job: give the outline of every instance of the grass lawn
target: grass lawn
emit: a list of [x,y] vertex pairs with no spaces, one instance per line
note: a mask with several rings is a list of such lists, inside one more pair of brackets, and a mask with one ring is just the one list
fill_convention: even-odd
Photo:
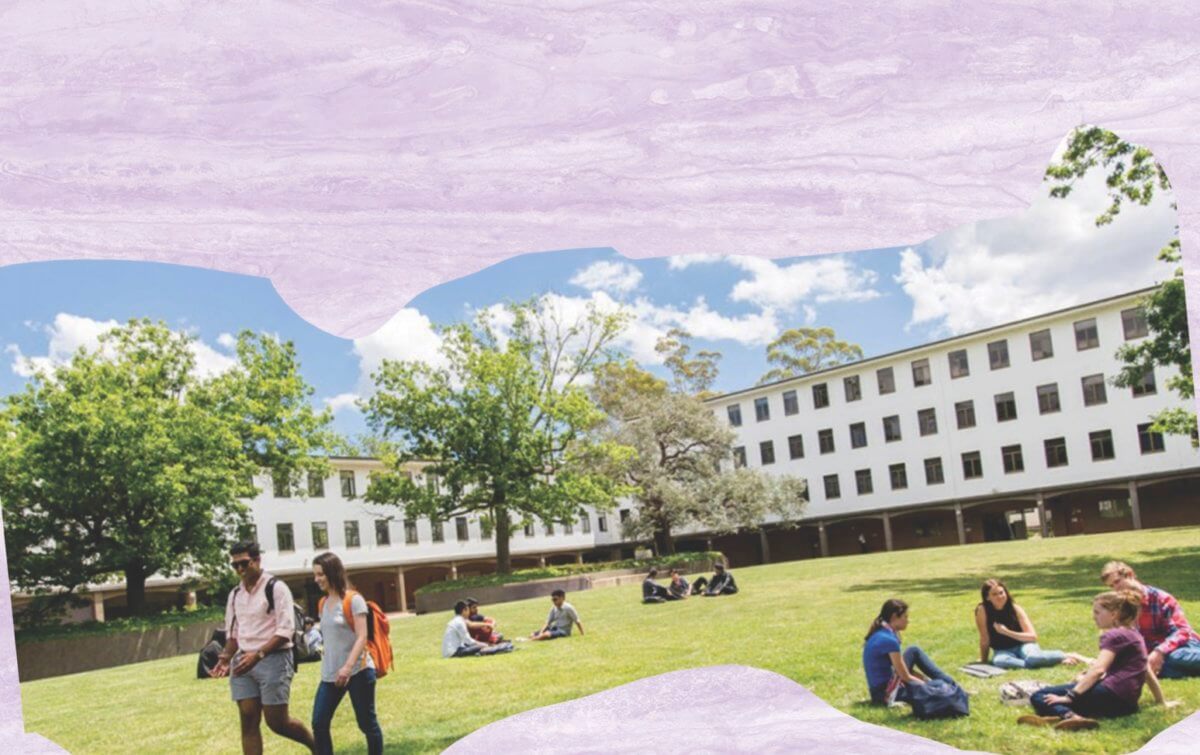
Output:
[[[1127,752],[1135,750],[1158,732],[1200,708],[1200,679],[1164,682],[1168,697],[1185,703],[1171,712],[1147,705],[1136,716],[1104,723],[1098,731],[1068,734],[1014,725],[1020,709],[1003,706],[995,692],[1004,679],[1033,678],[1055,683],[1067,682],[1076,671],[1061,666],[981,681],[956,671],[960,665],[977,659],[978,640],[972,616],[982,578],[995,575],[1005,580],[1036,626],[1043,647],[1096,654],[1098,633],[1091,621],[1090,597],[1101,591],[1099,567],[1111,557],[1130,561],[1145,581],[1175,593],[1194,622],[1200,622],[1200,528],[1172,529],[875,554],[734,569],[741,591],[737,596],[642,606],[638,585],[569,594],[582,619],[587,635],[548,643],[522,643],[516,653],[490,658],[440,659],[440,640],[450,612],[394,621],[392,631],[398,669],[379,683],[377,705],[389,752],[437,752],[478,727],[521,711],[583,696],[651,675],[696,666],[737,663],[773,670],[802,684],[839,709],[867,721],[927,736],[960,748],[1001,752]],[[194,680],[195,656],[189,656],[22,684],[26,729],[49,737],[73,753],[120,752],[239,752],[238,725],[226,682]],[[868,707],[860,658],[863,635],[884,598],[900,596],[910,604],[911,624],[903,639],[920,645],[974,695],[969,719],[919,723],[903,710]],[[484,607],[510,636],[528,633],[542,624],[550,605],[548,598]],[[335,721],[333,736],[339,752],[366,752],[347,698]],[[303,721],[309,716],[319,669],[303,665],[293,686],[292,709]],[[301,751],[267,733],[268,752]]]

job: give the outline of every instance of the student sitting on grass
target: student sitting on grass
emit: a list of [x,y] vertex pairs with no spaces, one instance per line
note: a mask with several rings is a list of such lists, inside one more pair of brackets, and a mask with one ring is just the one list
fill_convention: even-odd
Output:
[[572,626],[578,626],[580,635],[584,635],[584,629],[580,621],[579,616],[573,606],[565,601],[565,591],[556,588],[551,595],[553,606],[549,613],[547,621],[544,627],[531,635],[530,639],[535,641],[550,640],[571,636]]
[[658,572],[656,568],[651,568],[642,583],[643,603],[657,603],[669,600],[676,600],[677,598],[666,588],[657,584],[655,580]]
[[1119,561],[1111,561],[1102,568],[1101,579],[1109,589],[1114,591],[1133,590],[1142,596],[1138,623],[1135,627],[1141,635],[1149,652],[1147,661],[1150,668],[1159,678],[1173,679],[1200,675],[1200,637],[1193,631],[1176,599],[1170,594],[1158,588],[1145,585],[1137,579],[1133,569],[1129,565]]
[[726,571],[723,563],[718,561],[714,563],[714,574],[710,582],[703,577],[698,578],[691,588],[692,594],[701,594],[705,597],[736,594],[738,590],[732,574]]
[[872,704],[891,704],[909,701],[909,686],[923,684],[929,679],[940,679],[949,683],[954,683],[952,678],[940,670],[918,646],[912,646],[901,652],[900,634],[909,624],[907,603],[899,599],[889,599],[883,605],[878,616],[874,619],[865,638],[862,659]]
[[443,638],[442,653],[444,658],[453,658],[477,655],[489,655],[514,650],[511,642],[504,642],[494,645],[479,641],[471,637],[470,631],[471,625],[477,623],[469,621],[470,609],[467,602],[459,600],[454,607],[454,616],[447,624]]
[[1037,633],[1023,608],[1016,604],[1003,582],[997,579],[989,579],[981,586],[981,603],[976,607],[975,618],[980,640],[980,662],[989,663],[989,650],[994,652],[992,664],[1003,669],[1039,668],[1065,663],[1069,665],[1077,662],[1061,651],[1043,651],[1037,643]]
[[670,570],[671,582],[668,588],[674,599],[684,599],[688,597],[691,591],[690,585],[677,569]]
[[1074,683],[1042,688],[1030,697],[1036,715],[1021,716],[1017,723],[1040,726],[1052,725],[1059,730],[1093,729],[1099,725],[1095,719],[1126,716],[1136,712],[1144,684],[1149,685],[1156,701],[1166,705],[1157,679],[1148,666],[1145,645],[1135,627],[1142,598],[1136,590],[1109,592],[1098,595],[1093,601],[1093,617],[1096,624],[1103,632],[1099,641],[1100,653],[1087,670],[1078,676]]
[[466,600],[469,610],[467,619],[468,631],[473,639],[493,646],[503,641],[503,636],[495,630],[496,622],[494,618],[483,616],[480,611],[478,600],[469,596]]

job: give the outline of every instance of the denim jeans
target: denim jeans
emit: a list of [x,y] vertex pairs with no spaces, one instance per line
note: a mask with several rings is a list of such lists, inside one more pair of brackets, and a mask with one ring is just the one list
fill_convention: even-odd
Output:
[[[950,683],[954,683],[953,679],[939,668],[925,652],[918,646],[909,646],[902,654],[903,661],[910,671],[918,670],[930,679],[939,679]],[[876,704],[884,703],[887,685],[869,689],[872,702]],[[896,698],[898,702],[908,701],[907,686],[902,684]]]
[[323,755],[332,755],[333,749],[330,730],[332,719],[345,694],[349,693],[359,729],[366,737],[368,755],[383,755],[383,736],[375,711],[376,671],[372,668],[367,668],[353,675],[346,688],[338,688],[333,682],[320,682],[313,705],[312,726],[318,754]]
[[1192,640],[1171,653],[1165,658],[1159,677],[1176,679],[1188,676],[1200,676],[1200,641]]
[[1137,705],[1120,698],[1098,683],[1068,704],[1060,703],[1050,704],[1044,699],[1048,695],[1064,695],[1074,687],[1074,683],[1042,688],[1031,696],[1031,704],[1038,715],[1063,717],[1072,712],[1078,715],[1091,718],[1109,718],[1129,715],[1137,712]]
[[1065,654],[1061,651],[1049,651],[1041,649],[1037,643],[1026,643],[1017,647],[994,651],[992,664],[1000,668],[1008,669],[1037,668],[1059,665],[1065,658]]

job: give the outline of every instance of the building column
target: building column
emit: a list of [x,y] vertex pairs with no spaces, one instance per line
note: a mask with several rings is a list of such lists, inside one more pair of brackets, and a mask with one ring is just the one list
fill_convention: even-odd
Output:
[[759,534],[762,563],[766,564],[770,563],[770,551],[767,533],[764,529],[760,529]]
[[955,513],[958,536],[960,545],[966,545],[966,536],[963,511],[960,503],[955,503],[954,507]]
[[105,622],[104,599],[103,593],[99,592],[92,592],[92,612],[93,620],[100,622]]
[[1138,486],[1136,481],[1130,481],[1128,484],[1133,526],[1134,530],[1140,530],[1142,527]]
[[402,567],[397,570],[397,581],[400,604],[400,611],[408,613],[408,606],[406,586],[405,575],[405,571]]
[[575,563],[581,565],[584,563],[583,553],[578,551],[575,555]]
[[713,542],[711,538],[707,538],[706,541],[706,550],[710,552],[713,551]]
[[450,562],[450,580],[458,580],[458,573],[457,566],[455,562]]
[[826,529],[824,522],[819,522],[818,524],[820,547],[822,557],[829,557],[829,552],[828,541]]
[[538,555],[538,563],[540,568],[545,568],[547,564],[545,555]]
[[1036,500],[1041,536],[1044,539],[1049,537],[1049,529],[1046,514],[1044,495],[1041,491],[1038,491]]
[[893,535],[890,520],[890,514],[884,511],[882,517],[885,539],[886,550],[890,552],[893,550]]

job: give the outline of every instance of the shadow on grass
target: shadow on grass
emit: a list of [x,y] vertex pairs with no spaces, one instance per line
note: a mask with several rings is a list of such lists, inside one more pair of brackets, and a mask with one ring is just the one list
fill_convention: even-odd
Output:
[[[991,568],[989,575],[1002,579],[1019,599],[1022,591],[1033,590],[1051,593],[1044,599],[1054,602],[1079,602],[1088,600],[1105,589],[1099,578],[1100,570],[1110,558],[1101,554],[1049,561],[1041,564],[1017,563],[1000,564]],[[1140,552],[1131,564],[1142,582],[1164,589],[1184,602],[1200,601],[1200,581],[1194,577],[1200,572],[1200,547],[1178,547]],[[896,578],[863,582],[845,587],[846,592],[890,592],[896,594],[915,591],[944,595],[957,595],[965,592],[977,592],[984,575],[963,574],[963,576],[926,579],[916,578]]]
[[[430,737],[423,738],[401,737],[394,735],[392,739],[387,739],[389,732],[385,731],[385,739],[384,752],[388,754],[407,755],[418,753],[441,752],[462,737],[458,736]],[[359,738],[352,742],[339,743],[335,741],[335,749],[339,754],[344,753],[351,755],[365,755],[368,751],[364,739]]]

